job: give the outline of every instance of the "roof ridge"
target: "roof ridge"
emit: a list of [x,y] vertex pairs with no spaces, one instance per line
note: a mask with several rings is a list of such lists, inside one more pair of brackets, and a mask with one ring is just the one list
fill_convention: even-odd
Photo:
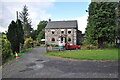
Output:
[[52,22],[62,22],[73,21],[78,21],[76,20],[64,20],[62,21],[49,21]]

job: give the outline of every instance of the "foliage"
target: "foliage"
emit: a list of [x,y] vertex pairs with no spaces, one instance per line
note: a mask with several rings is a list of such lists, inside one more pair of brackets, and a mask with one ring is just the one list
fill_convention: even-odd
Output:
[[19,40],[18,36],[17,32],[18,34],[17,24],[13,21],[12,21],[9,26],[8,29],[7,37],[11,44],[11,47],[14,54],[15,51],[19,52]]
[[17,35],[19,39],[19,42],[23,44],[24,42],[24,34],[22,22],[18,19],[16,22],[18,28],[17,32],[18,30],[17,34],[19,35]]
[[32,19],[28,18],[29,14],[28,11],[28,7],[26,5],[23,7],[23,11],[21,12],[19,16],[20,16],[20,20],[22,21],[24,32],[24,37],[25,39],[29,37],[30,37],[30,33],[32,33],[30,31],[32,30],[31,25],[31,20]]
[[7,39],[9,40],[11,44],[11,48],[13,52],[14,53],[16,52],[14,51],[19,52],[19,47],[21,42],[22,44],[24,41],[23,34],[24,36],[22,25],[20,20],[18,20],[17,19],[16,24],[13,20],[8,27]]
[[36,37],[37,42],[40,42],[42,38],[43,40],[45,37],[45,28],[48,22],[49,21],[43,21],[45,20],[39,22],[41,23],[38,24],[37,33],[37,39]]
[[118,49],[99,49],[97,50],[84,50],[70,51],[65,51],[64,52],[62,51],[44,53],[51,56],[56,56],[60,57],[73,59],[84,60],[116,60],[120,59],[120,57],[118,55]]
[[82,45],[81,48],[83,50],[89,49],[87,50],[92,49],[97,49],[98,46],[97,46],[90,44],[85,44],[87,45]]
[[117,22],[117,26],[116,31],[117,29],[116,34],[116,39],[120,40],[120,2],[119,0],[118,6],[116,10],[118,10],[116,12]]
[[86,29],[86,33],[84,34],[86,34],[86,38],[87,38],[89,44],[94,44],[94,40],[98,40],[98,47],[101,48],[103,47],[103,43],[106,42],[108,42],[109,43],[114,41],[115,39],[115,34],[116,36],[115,32],[116,26],[116,21],[115,23],[116,19],[116,17],[115,13],[116,15],[115,11],[116,12],[115,8],[117,7],[116,4],[118,4],[114,2],[108,3],[110,2],[92,2],[90,5],[88,10],[89,10],[88,24]]
[[46,26],[48,22],[49,21],[42,20],[44,21],[40,21],[40,23],[36,26],[38,26],[37,29],[38,35],[39,33],[39,32],[43,31],[43,30]]
[[91,44],[97,46],[98,44],[98,40],[92,40],[94,41],[90,43],[89,40],[84,40],[83,43],[85,45],[89,44],[90,45]]
[[108,48],[113,48],[117,47],[115,43],[108,43],[103,45],[105,46],[103,47]]
[[45,33],[45,31],[40,31],[40,32],[37,37],[37,39],[36,39],[38,43],[41,42],[41,39],[44,39]]
[[2,63],[4,64],[6,61],[10,56],[12,52],[11,47],[11,46],[10,42],[6,39],[7,40],[3,39],[2,40]]
[[31,34],[31,38],[34,40],[36,40],[37,36],[37,30],[32,30]]
[[33,46],[32,42],[33,44],[33,40],[30,36],[30,38],[26,38],[24,43],[24,47],[27,48],[31,48]]

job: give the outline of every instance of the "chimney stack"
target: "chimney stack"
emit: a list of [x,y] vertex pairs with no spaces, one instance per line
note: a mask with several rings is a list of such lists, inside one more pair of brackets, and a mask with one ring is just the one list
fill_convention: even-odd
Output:
[[51,20],[52,19],[49,19],[49,23]]

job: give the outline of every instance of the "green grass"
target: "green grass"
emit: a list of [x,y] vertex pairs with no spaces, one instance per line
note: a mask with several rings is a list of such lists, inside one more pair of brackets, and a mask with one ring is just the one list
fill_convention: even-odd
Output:
[[120,57],[118,57],[118,49],[103,49],[99,50],[84,50],[70,51],[64,51],[50,52],[44,54],[51,56],[56,56],[66,58],[76,59],[83,60],[116,60],[120,59]]

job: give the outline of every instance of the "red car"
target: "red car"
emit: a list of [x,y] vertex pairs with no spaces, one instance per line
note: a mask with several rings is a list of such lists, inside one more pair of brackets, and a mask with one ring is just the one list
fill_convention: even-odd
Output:
[[80,49],[80,46],[78,45],[71,45],[68,43],[66,43],[65,46],[62,47],[65,49]]

